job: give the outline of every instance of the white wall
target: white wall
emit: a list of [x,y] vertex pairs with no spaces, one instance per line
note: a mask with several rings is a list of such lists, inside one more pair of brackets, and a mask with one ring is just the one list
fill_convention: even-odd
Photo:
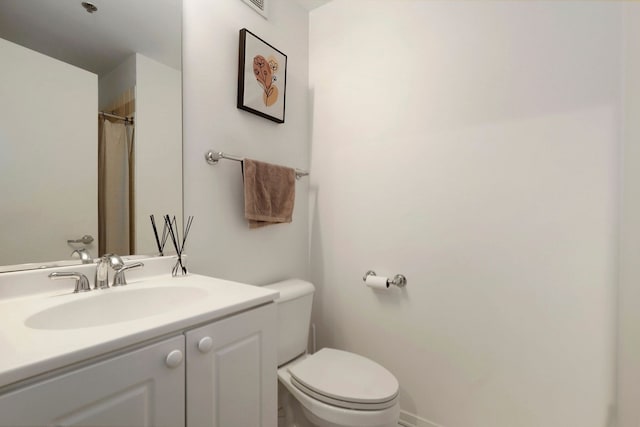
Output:
[[115,68],[106,74],[99,77],[99,110],[103,111],[108,108],[127,90],[136,86],[136,54],[132,54]]
[[[0,247],[0,265],[68,259],[73,249],[66,241],[90,234],[97,238],[97,146],[96,142],[97,128],[96,112],[98,101],[96,75],[0,38],[0,56],[3,64],[0,68],[0,219],[0,238],[3,243]],[[98,244],[96,239],[88,248],[94,254]],[[76,160],[70,161],[70,152]]]
[[[181,72],[142,55],[135,54],[136,82],[135,141],[135,253],[140,254],[158,253],[149,217],[153,213],[158,223],[162,224],[161,217],[166,214],[177,216],[178,224],[182,223],[182,148],[181,141],[182,137]],[[168,241],[167,250],[172,247]]]
[[[601,427],[607,425],[609,406],[614,400],[614,325],[617,167],[620,120],[620,3],[595,2],[534,2],[370,1],[334,1],[310,13],[310,84],[313,100],[311,206],[311,277],[318,287],[314,318],[318,328],[318,346],[334,346],[367,355],[390,369],[400,380],[402,409],[445,427]],[[362,275],[371,268],[381,275],[406,274],[409,283],[405,291],[374,292],[362,285]]]
[[635,427],[640,425],[640,346],[639,328],[640,322],[640,289],[638,285],[640,278],[640,264],[638,260],[640,250],[640,80],[640,3],[627,3],[624,7],[625,12],[623,45],[624,51],[624,66],[623,97],[625,109],[623,154],[622,159],[622,202],[620,235],[621,239],[620,249],[618,311],[619,315],[618,380],[619,418],[618,427]]
[[[187,247],[190,271],[257,284],[263,284],[288,277],[308,277],[308,178],[297,182],[293,223],[276,225],[250,230],[243,216],[242,174],[239,163],[227,160],[213,167],[204,161],[204,152],[213,149],[268,162],[306,169],[309,161],[308,30],[308,13],[291,0],[271,0],[269,21],[264,19],[239,0],[220,1],[184,0],[183,60],[184,164],[184,215],[194,215],[195,219]],[[285,124],[278,124],[236,108],[239,30],[245,27],[288,55]]]

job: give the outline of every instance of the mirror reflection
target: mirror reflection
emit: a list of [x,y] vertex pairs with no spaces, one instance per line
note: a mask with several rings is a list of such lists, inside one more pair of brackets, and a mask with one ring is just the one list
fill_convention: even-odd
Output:
[[35,267],[61,260],[77,259],[88,254],[91,258],[110,252],[122,255],[157,253],[148,215],[175,214],[180,222],[182,214],[181,26],[181,0],[94,0],[89,3],[78,0],[1,0],[0,8],[0,100],[0,256],[0,272]]

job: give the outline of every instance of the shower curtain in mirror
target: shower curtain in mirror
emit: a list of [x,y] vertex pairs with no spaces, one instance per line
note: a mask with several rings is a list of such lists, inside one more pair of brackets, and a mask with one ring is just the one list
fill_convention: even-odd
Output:
[[101,116],[99,120],[98,175],[98,196],[99,254],[112,253],[126,255],[134,253],[133,190],[134,161],[133,157],[134,135],[134,126],[118,120],[113,121]]

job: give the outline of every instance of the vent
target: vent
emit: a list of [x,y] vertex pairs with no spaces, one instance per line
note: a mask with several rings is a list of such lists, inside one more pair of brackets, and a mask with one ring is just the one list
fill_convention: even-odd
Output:
[[250,6],[251,8],[262,16],[266,19],[268,19],[268,0],[243,0],[246,4]]

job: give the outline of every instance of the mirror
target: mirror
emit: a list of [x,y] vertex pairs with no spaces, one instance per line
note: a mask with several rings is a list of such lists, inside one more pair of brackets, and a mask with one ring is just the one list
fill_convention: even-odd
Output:
[[122,255],[158,253],[149,216],[175,215],[180,224],[182,216],[181,0],[93,0],[89,3],[78,0],[1,0],[0,5],[0,55],[3,65],[0,69],[0,264],[0,272],[59,265],[61,260],[80,259],[74,250],[83,248],[94,258],[107,251]]

